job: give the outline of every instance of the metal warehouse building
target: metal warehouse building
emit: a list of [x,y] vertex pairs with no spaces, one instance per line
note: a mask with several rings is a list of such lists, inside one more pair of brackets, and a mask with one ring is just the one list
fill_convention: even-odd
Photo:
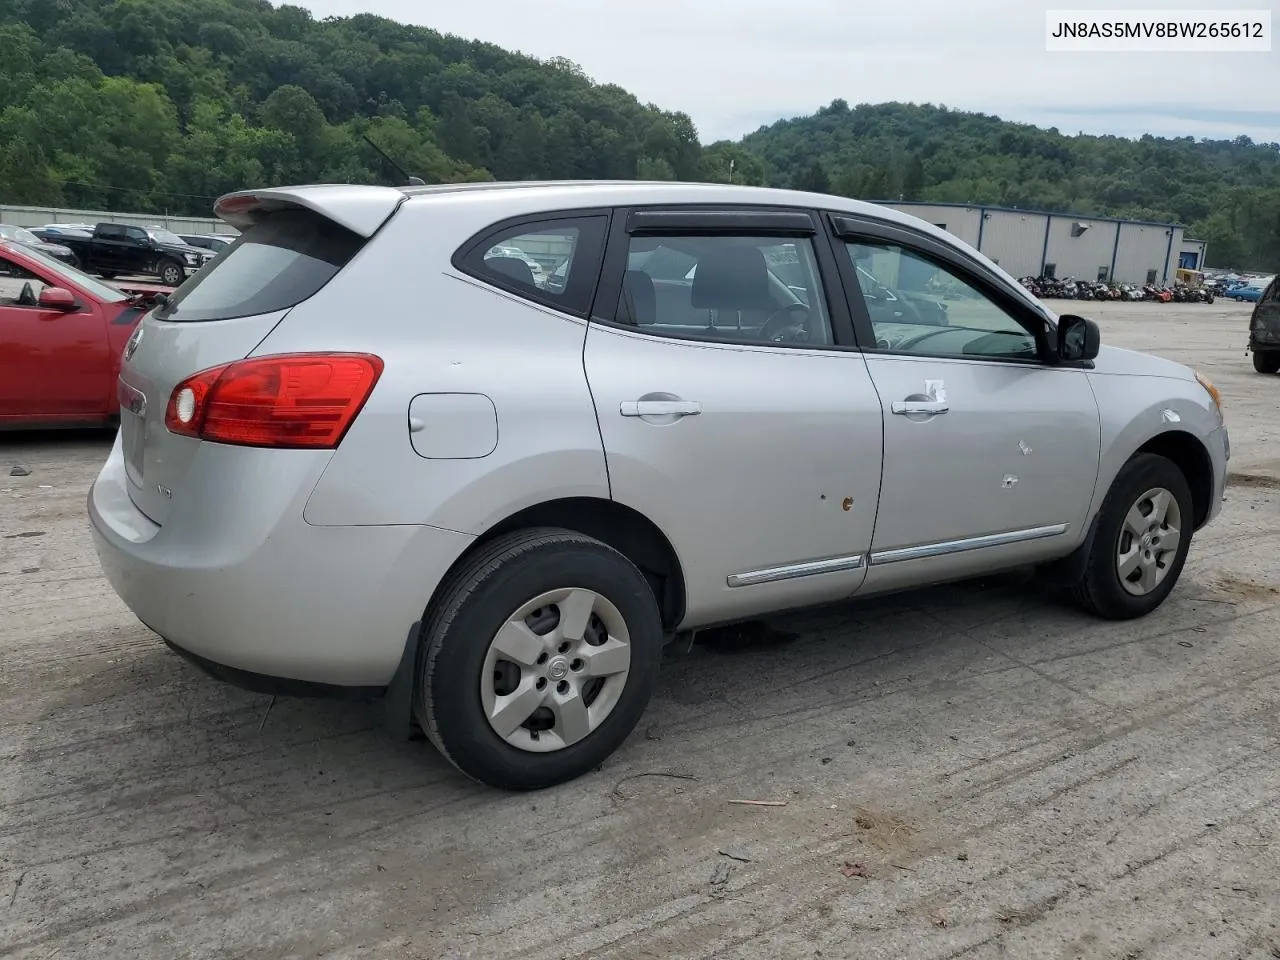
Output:
[[1186,237],[1184,228],[1176,224],[1127,220],[976,205],[936,203],[890,202],[885,205],[938,225],[985,254],[1013,276],[1051,276],[1141,284],[1170,284],[1178,268],[1203,269],[1206,243]]

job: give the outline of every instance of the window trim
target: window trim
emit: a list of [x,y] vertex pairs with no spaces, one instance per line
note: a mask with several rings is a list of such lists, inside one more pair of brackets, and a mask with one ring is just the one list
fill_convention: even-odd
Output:
[[[589,317],[604,260],[604,247],[611,228],[612,208],[590,207],[535,212],[502,219],[486,226],[463,242],[453,253],[450,262],[454,269],[475,280],[528,302],[585,320]],[[548,294],[538,289],[531,290],[518,283],[483,268],[483,254],[503,237],[510,237],[513,232],[537,233],[540,226],[566,222],[578,220],[579,236],[574,253],[575,263],[569,272],[569,280],[563,295]]]
[[[839,265],[828,242],[824,242],[820,213],[813,208],[766,205],[721,204],[665,204],[616,207],[609,234],[600,279],[589,316],[590,322],[638,336],[679,343],[740,349],[744,348],[819,351],[858,351],[847,298],[839,277]],[[616,321],[632,236],[777,237],[780,241],[810,240],[818,275],[818,293],[823,296],[834,343],[823,344],[801,343],[766,343],[755,340],[675,335]],[[633,227],[639,219],[639,230]],[[812,230],[802,224],[807,221]]]
[[754,209],[736,207],[717,209],[640,208],[631,210],[626,218],[630,236],[670,236],[685,235],[708,236],[814,236],[819,230],[810,212],[798,208],[792,210]]
[[[1012,290],[1005,280],[960,250],[950,248],[936,239],[905,226],[869,217],[856,217],[844,213],[827,212],[829,235],[847,297],[859,348],[869,355],[1042,366],[1051,365],[1056,354],[1056,328],[1047,315],[1033,308]],[[1037,355],[1036,359],[958,354],[902,352],[877,348],[873,327],[853,262],[844,248],[846,244],[860,242],[898,246],[940,267],[976,289],[1007,313],[1036,340]]]

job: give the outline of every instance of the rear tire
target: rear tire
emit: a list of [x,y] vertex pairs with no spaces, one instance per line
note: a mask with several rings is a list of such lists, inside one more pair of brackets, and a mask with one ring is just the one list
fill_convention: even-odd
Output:
[[[1069,589],[1074,600],[1086,611],[1106,619],[1123,620],[1144,616],[1162,604],[1178,581],[1192,538],[1194,523],[1194,504],[1187,480],[1175,464],[1162,456],[1143,453],[1134,456],[1119,472],[1104,501],[1097,519],[1097,528],[1083,577]],[[1171,550],[1168,541],[1177,538]]]
[[621,553],[594,539],[567,530],[544,528],[505,534],[479,550],[448,577],[425,617],[414,698],[416,718],[433,744],[462,773],[489,786],[512,790],[540,789],[571,780],[599,766],[630,734],[649,702],[657,680],[663,643],[663,628],[655,596],[642,573]]
[[1275,374],[1280,371],[1280,351],[1268,351],[1262,352],[1254,350],[1252,354],[1252,360],[1255,371],[1265,374]]

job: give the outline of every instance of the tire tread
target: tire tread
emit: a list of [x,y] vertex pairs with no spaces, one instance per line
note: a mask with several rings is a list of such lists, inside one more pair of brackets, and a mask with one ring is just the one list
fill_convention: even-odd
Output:
[[[1087,612],[1105,619],[1128,619],[1141,614],[1120,609],[1118,605],[1109,602],[1103,594],[1099,571],[1106,569],[1110,573],[1112,543],[1108,536],[1095,536],[1085,566],[1085,573],[1077,582],[1067,587],[1067,593],[1071,600]],[[1109,516],[1117,500],[1124,500],[1133,495],[1129,489],[1129,478],[1151,469],[1172,470],[1186,482],[1179,468],[1166,457],[1150,453],[1137,453],[1121,468],[1106,495],[1098,513],[1099,522]],[[1188,544],[1182,548],[1184,560],[1192,533],[1189,522],[1184,521],[1185,535]]]
[[552,546],[584,546],[609,552],[634,567],[629,558],[603,542],[568,529],[551,527],[521,529],[499,536],[482,546],[465,562],[457,567],[446,579],[436,598],[429,607],[420,632],[419,663],[413,700],[415,712],[427,738],[447,761],[466,776],[477,780],[451,754],[440,734],[439,723],[430,694],[435,678],[438,658],[451,626],[471,596],[493,577],[530,552]]

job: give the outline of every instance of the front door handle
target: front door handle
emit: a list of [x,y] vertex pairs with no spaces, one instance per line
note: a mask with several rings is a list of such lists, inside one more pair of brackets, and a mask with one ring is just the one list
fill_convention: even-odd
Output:
[[947,402],[934,400],[904,400],[902,401],[894,401],[891,406],[892,413],[898,415],[905,415],[920,414],[929,415],[944,414],[948,412],[949,406]]
[[640,400],[636,401],[623,401],[620,405],[620,414],[625,417],[661,417],[668,416],[679,417],[699,415],[702,411],[702,407],[700,403],[692,401],[676,400]]

